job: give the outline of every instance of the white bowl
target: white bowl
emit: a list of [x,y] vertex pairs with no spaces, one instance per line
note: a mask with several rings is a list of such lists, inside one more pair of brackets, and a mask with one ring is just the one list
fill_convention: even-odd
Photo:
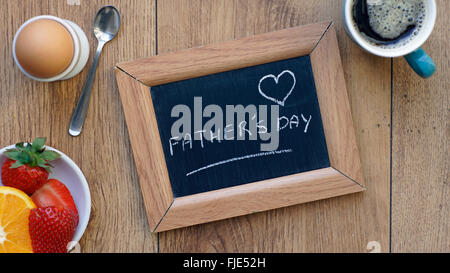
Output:
[[[53,178],[59,180],[69,189],[76,205],[79,216],[79,223],[78,225],[71,243],[69,249],[73,248],[83,235],[88,224],[90,216],[91,206],[91,199],[89,187],[85,177],[80,169],[68,156],[54,148],[46,146],[46,149],[60,153],[61,157],[51,162],[54,167],[48,178]],[[15,145],[11,145],[0,150],[0,167],[6,159],[4,153],[7,149],[11,149],[15,147]],[[0,176],[0,185],[3,185],[1,180]]]

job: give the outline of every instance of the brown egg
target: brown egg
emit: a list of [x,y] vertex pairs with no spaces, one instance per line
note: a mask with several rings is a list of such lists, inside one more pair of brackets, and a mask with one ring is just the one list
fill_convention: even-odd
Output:
[[28,24],[22,29],[17,38],[15,46],[15,53],[18,61],[23,69],[33,76],[40,78],[50,78],[64,72],[70,65],[72,61],[74,53],[74,43],[69,31],[61,24],[56,21],[48,19],[39,19]]

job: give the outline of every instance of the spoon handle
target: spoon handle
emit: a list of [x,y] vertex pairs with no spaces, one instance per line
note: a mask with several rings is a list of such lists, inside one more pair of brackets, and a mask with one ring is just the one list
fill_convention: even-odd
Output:
[[69,134],[73,136],[78,136],[81,132],[84,122],[88,107],[96,72],[99,58],[105,42],[99,41],[96,53],[90,68],[88,75],[84,84],[80,98],[78,102],[75,110],[72,117],[69,130]]

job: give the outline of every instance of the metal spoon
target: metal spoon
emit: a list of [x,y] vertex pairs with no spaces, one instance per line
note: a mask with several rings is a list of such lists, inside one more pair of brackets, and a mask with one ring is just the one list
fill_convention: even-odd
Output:
[[120,15],[117,9],[113,6],[103,6],[97,13],[93,25],[93,31],[98,41],[98,47],[87,77],[83,87],[81,95],[71,120],[69,131],[69,134],[73,136],[78,136],[81,132],[84,122],[89,103],[91,93],[99,58],[104,45],[115,37],[119,30],[120,26]]

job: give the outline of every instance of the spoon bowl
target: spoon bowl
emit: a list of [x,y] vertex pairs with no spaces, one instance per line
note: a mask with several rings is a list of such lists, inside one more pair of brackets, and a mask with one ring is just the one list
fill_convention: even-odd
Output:
[[120,15],[118,11],[115,7],[111,6],[104,6],[98,11],[93,24],[93,30],[94,34],[99,41],[107,42],[113,39],[117,34],[119,30],[120,26]]

